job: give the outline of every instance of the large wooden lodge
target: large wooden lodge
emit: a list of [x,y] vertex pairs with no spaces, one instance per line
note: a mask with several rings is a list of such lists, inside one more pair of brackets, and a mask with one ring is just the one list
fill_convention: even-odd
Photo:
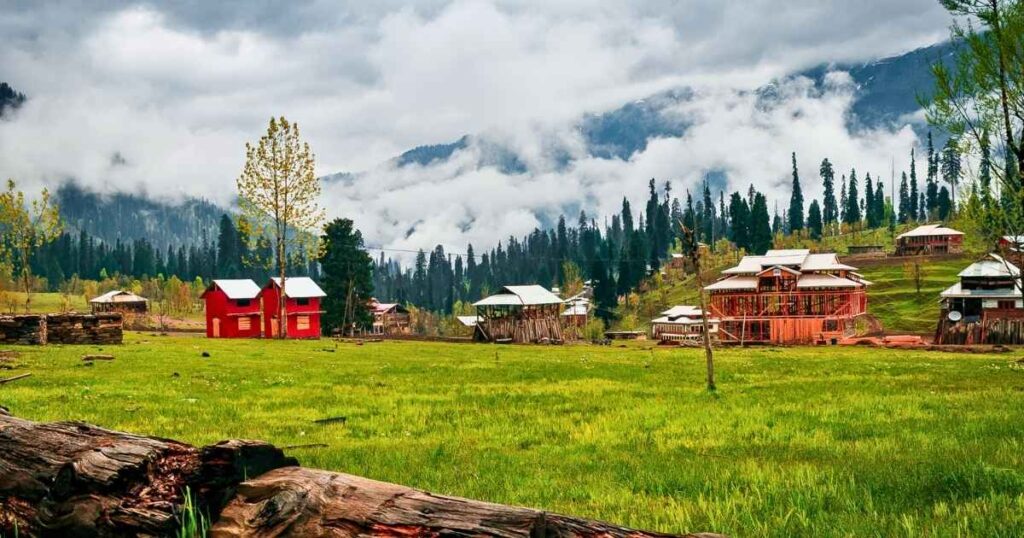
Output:
[[709,295],[709,317],[719,319],[718,335],[721,342],[788,344],[837,343],[843,337],[852,335],[854,318],[867,312],[866,286],[871,285],[851,266],[840,263],[835,253],[812,254],[807,249],[788,250],[771,250],[762,256],[745,256],[737,266],[724,271],[718,281],[705,287]]

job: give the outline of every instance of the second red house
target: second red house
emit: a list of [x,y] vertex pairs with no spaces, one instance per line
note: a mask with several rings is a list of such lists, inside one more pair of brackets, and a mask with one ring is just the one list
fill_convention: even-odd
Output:
[[[321,334],[321,299],[326,296],[322,289],[309,277],[288,277],[285,282],[287,328],[286,333],[287,338],[319,338]],[[278,337],[281,326],[279,308],[280,277],[273,277],[264,287],[261,294],[263,310],[264,336],[269,338]]]
[[251,338],[260,336],[260,320],[261,314],[259,297],[261,290],[255,282],[249,279],[215,279],[200,297],[205,301],[207,337],[214,338]]

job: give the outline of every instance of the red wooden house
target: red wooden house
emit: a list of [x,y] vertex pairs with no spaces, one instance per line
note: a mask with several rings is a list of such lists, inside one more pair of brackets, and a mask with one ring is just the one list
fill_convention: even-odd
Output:
[[[321,299],[326,296],[322,289],[309,277],[288,277],[285,282],[286,310],[287,323],[286,336],[290,338],[319,338],[321,334]],[[280,277],[273,277],[264,287],[261,293],[263,313],[264,334],[268,337],[277,337],[280,329],[279,298],[280,288]]]
[[938,224],[920,225],[912,230],[897,236],[895,255],[902,256],[955,253],[962,253],[964,233]]
[[205,302],[207,337],[214,338],[260,338],[260,323],[261,313],[259,297],[261,290],[255,282],[249,279],[219,279],[213,281],[201,296]]
[[770,250],[763,256],[745,256],[738,266],[725,270],[721,279],[705,288],[709,295],[709,314],[720,321],[718,333],[722,342],[791,344],[806,343],[835,343],[841,338],[852,333],[854,318],[867,312],[866,286],[871,284],[855,272],[856,268],[840,263],[834,253],[812,254],[807,250]]

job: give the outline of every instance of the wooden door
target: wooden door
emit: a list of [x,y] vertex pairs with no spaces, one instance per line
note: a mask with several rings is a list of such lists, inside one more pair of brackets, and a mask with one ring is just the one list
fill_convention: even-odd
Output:
[[278,319],[272,317],[271,322],[271,336],[276,338],[279,334],[279,324]]
[[213,318],[212,323],[212,335],[215,339],[220,337],[220,328],[221,322],[220,318]]

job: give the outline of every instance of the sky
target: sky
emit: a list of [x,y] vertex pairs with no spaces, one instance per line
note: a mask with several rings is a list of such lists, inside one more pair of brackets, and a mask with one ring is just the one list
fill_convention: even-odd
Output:
[[[437,242],[457,251],[468,242],[488,246],[511,235],[522,235],[570,209],[603,218],[617,209],[624,195],[641,202],[649,177],[672,182],[677,193],[697,185],[708,168],[727,170],[736,190],[753,183],[773,196],[788,190],[789,153],[797,151],[808,200],[818,193],[816,165],[826,155],[842,170],[853,165],[887,174],[893,155],[904,155],[917,141],[909,127],[850,134],[843,121],[856,90],[842,73],[832,75],[827,92],[815,92],[799,79],[781,84],[781,104],[765,111],[749,91],[780,77],[825,62],[867,62],[945,40],[950,19],[936,0],[644,0],[634,1],[532,0],[316,1],[287,3],[264,1],[186,1],[167,3],[6,0],[0,14],[0,77],[30,98],[20,110],[0,121],[0,174],[31,187],[74,180],[103,192],[142,192],[166,200],[201,197],[230,206],[244,158],[244,143],[258,139],[272,115],[295,120],[316,154],[318,174],[357,172],[353,179],[324,185],[324,203],[330,216],[352,217],[370,244],[399,249],[429,248]],[[583,151],[577,127],[581,115],[608,111],[665,89],[692,87],[696,98],[670,111],[695,123],[683,137],[655,140],[627,161],[591,158]],[[411,147],[455,141],[465,134],[480,135],[514,150],[527,165],[527,174],[509,175],[477,165],[481,148],[474,145],[436,166],[396,168],[389,160]],[[574,156],[570,167],[555,166],[553,146]]]

